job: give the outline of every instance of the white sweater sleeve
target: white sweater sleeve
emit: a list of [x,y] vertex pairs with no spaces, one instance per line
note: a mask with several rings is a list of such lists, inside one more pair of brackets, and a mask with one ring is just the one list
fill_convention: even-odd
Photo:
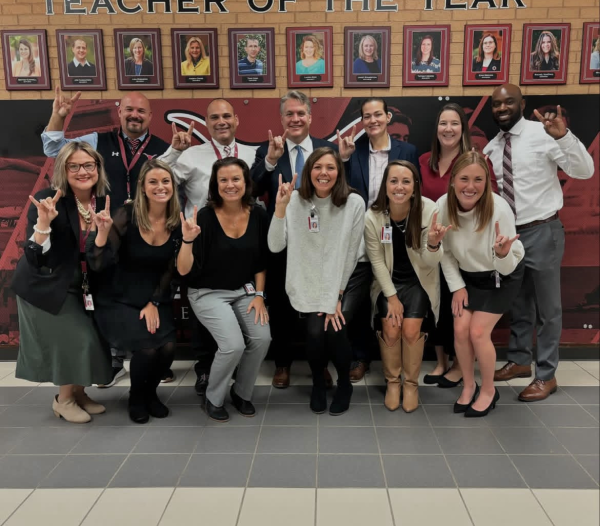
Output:
[[[357,260],[357,254],[364,231],[364,219],[365,215],[362,198],[360,198],[360,206],[355,206],[353,213],[353,224],[349,241],[347,254],[341,281],[340,284],[340,290],[345,290],[350,277],[356,266]],[[346,206],[350,205],[349,201]]]
[[277,253],[281,252],[287,247],[287,237],[286,218],[279,218],[274,215],[272,218],[268,233],[268,246],[272,253]]

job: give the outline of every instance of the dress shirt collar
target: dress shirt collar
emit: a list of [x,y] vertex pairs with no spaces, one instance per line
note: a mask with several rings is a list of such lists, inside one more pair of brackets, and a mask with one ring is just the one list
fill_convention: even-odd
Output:
[[374,150],[370,141],[369,139],[369,151],[370,153],[374,153],[388,151],[391,149],[391,142],[389,134],[387,136],[388,141],[386,147],[380,150]]
[[77,67],[81,66],[82,67],[87,66],[91,66],[91,64],[86,60],[84,64],[82,64],[74,58],[73,61],[73,62],[76,68]]
[[[146,133],[137,138],[140,140],[140,143],[143,143],[148,133],[147,131]],[[130,140],[130,137],[128,137],[124,130],[121,129],[121,133],[123,137],[127,140]]]
[[231,149],[231,153],[232,151],[233,153],[236,142],[234,137],[233,141],[230,144],[226,145],[223,145],[211,138],[211,140],[213,144],[219,151],[224,152],[224,150],[225,146],[227,146]]
[[288,138],[287,140],[286,138],[286,143],[288,147],[288,151],[290,152],[298,145],[306,152],[312,152],[312,140],[309,134],[301,143],[295,143]]
[[[523,131],[525,127],[526,123],[526,120],[523,116],[518,122],[514,124],[512,128],[508,131],[511,135],[515,135],[520,136]],[[503,136],[505,132],[501,130],[500,135],[502,135]]]

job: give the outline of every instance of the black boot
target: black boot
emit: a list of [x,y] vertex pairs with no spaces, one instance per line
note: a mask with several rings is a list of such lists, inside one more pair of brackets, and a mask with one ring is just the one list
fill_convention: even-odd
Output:
[[163,404],[159,398],[155,388],[149,390],[147,400],[147,407],[148,413],[152,416],[156,418],[166,418],[169,414],[169,410],[167,406]]
[[224,406],[218,407],[213,405],[207,397],[205,397],[202,406],[205,411],[210,419],[222,423],[229,421],[229,414]]
[[146,424],[149,420],[149,413],[144,397],[144,393],[136,389],[132,388],[130,391],[128,406],[129,416],[132,421],[139,424]]
[[342,380],[338,380],[338,386],[331,405],[329,413],[333,416],[338,416],[344,414],[349,408],[353,391],[353,387],[348,378],[348,376]]
[[313,373],[313,384],[310,402],[310,408],[313,413],[317,414],[321,414],[325,412],[327,408],[326,386],[326,382],[323,369],[316,369]]

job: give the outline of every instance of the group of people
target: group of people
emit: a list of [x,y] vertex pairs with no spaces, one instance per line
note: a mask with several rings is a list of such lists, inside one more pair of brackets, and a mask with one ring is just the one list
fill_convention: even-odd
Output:
[[[219,422],[228,421],[227,394],[235,410],[247,418],[256,415],[251,396],[261,363],[271,347],[276,363],[273,387],[289,387],[292,359],[289,338],[295,326],[302,329],[313,382],[309,405],[312,412],[339,415],[349,410],[354,385],[370,370],[369,338],[375,328],[387,385],[384,403],[389,410],[415,411],[419,405],[418,385],[426,332],[435,339],[438,365],[423,381],[445,387],[463,385],[453,412],[479,418],[494,408],[499,396],[493,381],[531,376],[533,330],[537,329],[537,365],[533,382],[518,396],[523,401],[542,400],[555,391],[561,321],[560,269],[565,237],[558,215],[563,200],[556,167],[577,179],[592,177],[594,163],[585,148],[566,127],[560,112],[535,114],[540,123],[524,120],[525,102],[518,87],[505,84],[492,92],[492,114],[501,131],[485,148],[486,157],[472,150],[466,116],[460,105],[446,104],[440,110],[430,152],[418,157],[415,146],[389,136],[390,115],[385,99],[370,97],[360,104],[364,135],[356,139],[356,128],[333,143],[311,136],[311,100],[302,92],[290,91],[280,101],[282,134],[272,134],[255,150],[235,140],[239,120],[230,101],[215,98],[205,110],[210,143],[192,146],[193,126],[182,132],[174,125],[171,146],[150,134],[152,114],[149,102],[141,93],[127,93],[119,107],[120,130],[65,140],[62,126],[79,94],[68,100],[57,87],[52,116],[42,136],[46,155],[56,156],[52,186],[31,197],[24,255],[18,263],[13,286],[17,293],[21,339],[16,376],[38,382],[52,382],[60,388],[53,402],[53,412],[71,422],[86,422],[106,409],[88,397],[83,388],[93,384],[111,385],[123,371],[123,356],[132,353],[129,417],[138,424],[170,414],[155,392],[161,380],[169,379],[176,342],[172,299],[176,286],[185,285],[192,312],[192,347],[198,358],[196,388],[208,417]],[[497,372],[491,332],[503,313],[513,312],[509,362]],[[337,372],[337,388],[329,408],[325,391],[332,381],[327,368],[331,361]],[[185,213],[181,211],[177,185],[184,189]],[[475,383],[474,361],[478,360],[482,385]],[[454,365],[448,369],[445,352],[455,352]]]

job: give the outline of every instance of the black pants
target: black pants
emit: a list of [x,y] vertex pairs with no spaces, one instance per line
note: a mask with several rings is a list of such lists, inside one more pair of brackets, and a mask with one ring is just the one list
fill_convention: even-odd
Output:
[[452,294],[449,290],[449,288],[442,271],[440,267],[440,305],[439,318],[437,326],[433,327],[434,316],[430,317],[432,326],[429,329],[430,335],[427,342],[436,346],[443,346],[446,353],[451,358],[455,357],[454,342],[454,323],[451,306],[452,300]]

